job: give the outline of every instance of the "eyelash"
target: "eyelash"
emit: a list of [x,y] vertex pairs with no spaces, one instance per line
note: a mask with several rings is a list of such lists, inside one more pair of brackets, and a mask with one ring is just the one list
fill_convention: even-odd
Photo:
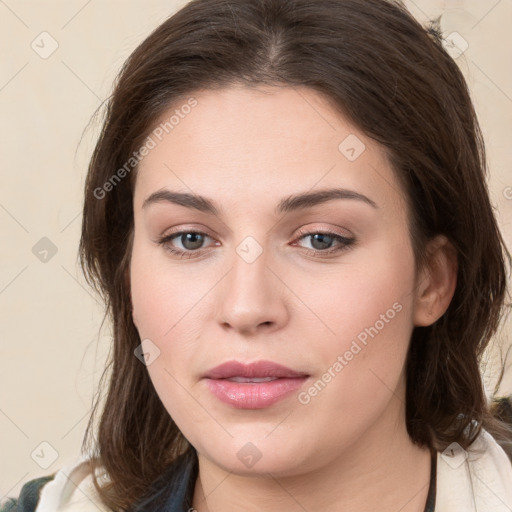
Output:
[[[349,249],[355,244],[356,240],[355,238],[348,238],[330,231],[299,231],[299,237],[297,240],[318,234],[326,235],[332,238],[340,244],[338,247],[323,250],[302,248],[307,254],[321,257],[335,253],[340,253]],[[194,234],[203,235],[209,238],[213,238],[206,233],[199,231],[189,230],[191,231],[182,231],[170,234],[160,238],[157,241],[158,244],[163,246],[166,251],[181,258],[192,258],[196,257],[202,253],[203,249],[193,250],[186,250],[186,251],[172,247],[168,244],[171,240],[185,234]]]

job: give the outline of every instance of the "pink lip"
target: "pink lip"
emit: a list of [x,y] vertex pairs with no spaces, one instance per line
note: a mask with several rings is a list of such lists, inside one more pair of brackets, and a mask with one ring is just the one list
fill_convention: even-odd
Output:
[[[284,366],[268,361],[261,361],[249,364],[245,364],[235,361],[229,361],[214,368],[204,375],[209,389],[220,401],[241,409],[259,409],[267,407],[277,402],[302,386],[307,379],[310,375],[292,370]],[[262,382],[235,382],[227,379],[236,377],[252,379],[261,378],[275,378],[275,380]]]
[[303,372],[298,372],[279,364],[269,361],[262,361],[246,364],[236,361],[229,361],[215,367],[207,372],[204,377],[212,379],[222,379],[234,377],[260,378],[269,377],[289,378],[302,377],[308,375]]

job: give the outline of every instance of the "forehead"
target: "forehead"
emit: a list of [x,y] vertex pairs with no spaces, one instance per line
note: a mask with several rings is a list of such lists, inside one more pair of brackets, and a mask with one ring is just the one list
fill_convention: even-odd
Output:
[[278,87],[252,88],[237,86],[216,90],[199,91],[180,101],[176,102],[157,120],[150,135],[152,148],[138,165],[134,203],[139,210],[148,194],[165,187],[193,194],[212,195],[215,191],[226,190],[229,197],[243,200],[248,208],[251,200],[268,201],[273,195],[277,198],[316,188],[344,187],[366,195],[377,193],[381,195],[385,184],[396,195],[401,195],[384,150],[349,122],[331,102],[317,92],[307,88]]

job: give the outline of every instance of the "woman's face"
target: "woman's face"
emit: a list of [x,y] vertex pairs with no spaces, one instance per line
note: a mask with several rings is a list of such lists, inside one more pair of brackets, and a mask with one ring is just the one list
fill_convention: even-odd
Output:
[[[174,106],[160,119],[163,123],[176,116],[166,127],[156,126],[138,171],[134,199],[135,230],[130,272],[134,322],[139,332],[153,385],[169,414],[200,455],[228,471],[288,474],[318,468],[350,452],[404,427],[404,375],[406,352],[415,321],[416,274],[403,192],[383,152],[373,140],[360,133],[313,90],[288,88],[256,89],[236,87],[196,93],[193,100]],[[227,362],[240,362],[239,366],[229,364],[216,372],[212,370]],[[162,245],[157,240],[174,235]]]

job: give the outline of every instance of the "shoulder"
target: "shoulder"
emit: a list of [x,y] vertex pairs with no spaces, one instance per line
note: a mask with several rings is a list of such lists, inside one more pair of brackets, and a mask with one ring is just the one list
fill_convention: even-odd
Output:
[[51,475],[31,480],[24,484],[17,498],[9,498],[0,505],[0,512],[53,512],[57,510],[64,512],[110,512],[101,501],[93,484],[89,464],[87,458],[81,457]]
[[461,510],[477,510],[481,512],[509,512],[512,508],[512,463],[503,449],[488,431],[483,430],[478,437],[466,451],[456,443],[452,443],[443,453],[438,453],[437,464],[437,486],[436,507],[445,512],[453,512]]

